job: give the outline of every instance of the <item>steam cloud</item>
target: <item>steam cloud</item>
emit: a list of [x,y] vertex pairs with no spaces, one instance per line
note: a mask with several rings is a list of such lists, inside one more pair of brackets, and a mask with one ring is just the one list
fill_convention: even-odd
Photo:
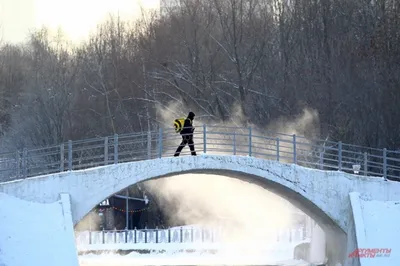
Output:
[[268,240],[272,243],[276,240],[277,230],[286,228],[290,225],[292,212],[296,209],[289,202],[257,185],[229,177],[216,175],[196,174],[185,174],[176,176],[147,181],[144,185],[158,200],[160,208],[164,211],[169,220],[169,224],[177,226],[182,225],[195,225],[201,227],[229,230],[229,232],[223,240],[227,242],[255,242]]
[[[228,127],[240,127],[244,128],[252,126],[254,134],[265,135],[265,131],[273,132],[277,132],[285,134],[293,134],[305,136],[309,138],[315,138],[319,137],[319,116],[316,110],[309,108],[303,109],[302,113],[293,119],[289,119],[285,117],[281,117],[265,126],[261,127],[258,125],[246,124],[246,120],[239,105],[235,105],[232,111],[232,115],[229,122],[213,118],[205,120],[203,116],[196,114],[195,124],[200,125],[205,124],[212,125],[216,125]],[[158,118],[157,120],[166,127],[172,127],[172,121],[178,117],[186,117],[189,111],[193,111],[191,108],[187,107],[181,102],[172,102],[167,105],[156,104],[156,109]]]
[[[296,208],[284,199],[258,186],[239,180],[222,176],[198,174],[187,174],[145,182],[145,186],[158,200],[161,208],[166,212],[171,225],[198,225],[204,227],[224,227],[231,230],[228,241],[249,241],[248,243],[263,239],[264,244],[267,238],[272,242],[276,240],[276,234],[279,229],[287,227],[292,221],[292,213]],[[280,132],[279,133],[305,135],[314,138],[318,136],[318,113],[311,109],[304,109],[303,113],[294,119],[290,120],[283,117],[263,127],[252,125],[244,124],[245,120],[239,107],[234,109],[234,115],[228,123],[216,120],[206,122],[198,113],[195,120],[195,125],[202,125],[202,124],[231,127],[253,127],[253,135],[263,136],[268,135],[267,131]],[[157,113],[165,126],[172,128],[172,122],[175,118],[185,116],[190,109],[184,107],[182,103],[175,102],[166,106],[157,106]],[[217,144],[207,143],[208,150],[213,149],[212,154],[225,153],[220,151],[223,147],[224,138],[226,144],[232,143],[232,138],[222,134]],[[175,149],[179,142],[179,134],[176,139],[167,141],[166,145],[172,145]],[[237,145],[248,141],[244,136],[240,137],[241,133],[238,129]],[[272,144],[268,142],[259,143],[266,151]],[[167,156],[171,156],[173,150],[163,149]],[[291,147],[283,148],[283,151],[292,149]],[[267,151],[265,156],[269,156]]]

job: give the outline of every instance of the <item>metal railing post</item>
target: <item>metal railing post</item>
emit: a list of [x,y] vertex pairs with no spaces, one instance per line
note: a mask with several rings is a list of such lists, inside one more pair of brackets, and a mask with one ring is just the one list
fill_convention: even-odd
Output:
[[276,145],[277,149],[276,156],[278,163],[280,160],[280,140],[278,137],[276,140]]
[[343,142],[339,141],[338,146],[338,170],[341,171],[342,169],[342,143]]
[[118,134],[114,134],[114,164],[118,164]]
[[383,150],[383,176],[386,181],[387,178],[387,150],[385,147]]
[[60,145],[60,172],[63,172],[64,170],[64,143]]
[[322,170],[323,170],[324,166],[324,152],[322,152],[324,151],[320,152],[319,159],[319,169]]
[[16,177],[19,178],[20,176],[20,166],[21,168],[20,161],[20,153],[17,149],[16,154]]
[[159,130],[159,134],[158,138],[159,136],[158,143],[159,147],[158,156],[160,158],[162,158],[163,148],[163,131],[161,127]]
[[126,211],[125,216],[125,220],[126,230],[129,230],[129,189],[126,189],[125,193],[126,193],[125,205]]
[[27,176],[28,165],[27,161],[28,163],[27,154],[27,148],[24,148],[23,151],[22,157],[23,177],[26,178]]
[[364,152],[364,170],[363,168],[364,172],[364,175],[367,176],[368,174],[368,157],[367,152]]
[[68,142],[68,170],[71,171],[72,171],[72,142],[70,139]]
[[249,156],[252,156],[252,129],[253,128],[249,127]]
[[108,156],[109,141],[108,137],[105,137],[104,142],[104,165],[108,165],[108,158],[109,154]]
[[203,151],[204,155],[206,152],[207,144],[206,146],[207,142],[207,131],[206,124],[203,124]]
[[136,245],[137,241],[137,229],[135,226],[134,231],[134,242]]
[[296,164],[297,164],[297,153],[296,149],[297,150],[296,140],[296,136],[297,135],[293,134],[293,163]]
[[150,129],[147,133],[147,159],[151,159],[151,145],[152,147],[151,142],[151,133]]
[[236,132],[233,132],[233,155],[236,155]]
[[158,235],[159,229],[158,231],[158,227],[157,225],[155,230],[156,236],[155,235],[156,240],[155,238],[156,244],[159,243]]

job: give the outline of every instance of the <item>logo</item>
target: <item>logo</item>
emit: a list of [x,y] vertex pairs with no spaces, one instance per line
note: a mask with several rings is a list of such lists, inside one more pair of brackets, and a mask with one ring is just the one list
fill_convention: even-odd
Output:
[[356,249],[351,253],[347,256],[350,258],[368,258],[385,257],[389,257],[391,253],[391,248],[376,248],[368,249],[370,248],[364,249],[366,248],[362,248],[360,249]]

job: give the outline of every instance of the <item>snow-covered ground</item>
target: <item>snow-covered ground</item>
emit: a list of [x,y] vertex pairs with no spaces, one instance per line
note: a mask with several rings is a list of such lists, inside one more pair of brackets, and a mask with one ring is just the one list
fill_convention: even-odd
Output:
[[223,243],[219,242],[211,243],[144,243],[126,243],[119,243],[81,245],[76,246],[80,252],[95,251],[120,250],[133,250],[138,249],[151,250],[155,249],[160,250],[199,250],[208,249],[206,250],[214,249],[218,250],[227,248],[231,249],[240,250],[259,250],[261,246],[262,251],[277,253],[283,250],[292,249],[291,254],[293,254],[293,248],[297,245],[301,243],[309,242],[308,238],[307,240],[303,241],[293,242],[278,242],[274,243],[256,242],[248,243],[244,242],[240,243]]
[[240,252],[236,252],[233,250],[221,250],[216,254],[212,254],[200,251],[190,253],[186,252],[174,252],[160,253],[156,252],[149,254],[141,254],[134,252],[124,256],[116,254],[104,253],[100,255],[84,255],[80,256],[80,266],[121,266],[144,265],[273,265],[308,266],[309,264],[301,260],[287,259],[283,259],[286,257],[291,256],[291,250],[287,248],[286,254],[282,253],[280,259],[279,254],[265,253],[261,252],[247,253],[240,250]]
[[[77,241],[79,251],[102,251],[102,255],[80,255],[80,261],[81,265],[95,266],[100,265],[106,265],[108,266],[117,265],[202,265],[228,264],[229,265],[246,265],[250,264],[255,265],[277,264],[284,265],[308,265],[301,261],[292,260],[294,253],[294,247],[298,244],[309,241],[308,239],[303,241],[289,241],[289,238],[279,242],[274,239],[269,242],[265,241],[228,241],[224,238],[219,237],[215,234],[214,242],[209,240],[203,243],[200,239],[193,238],[193,243],[184,237],[183,244],[179,241],[156,243],[133,242],[129,243],[120,242],[116,234],[112,240],[117,240],[116,243],[109,241],[104,244],[98,240],[96,244],[83,244],[88,241]],[[195,236],[204,227],[194,225],[172,228],[172,232],[176,231],[189,232],[193,231]],[[127,255],[122,256],[110,251],[113,250],[152,250],[151,254],[142,254],[135,252],[131,252]],[[167,232],[166,230],[158,230],[160,240],[163,233]],[[88,232],[77,232],[77,235],[84,234]],[[211,230],[210,232],[218,233],[218,231]]]
[[400,236],[400,202],[386,202],[370,200],[362,200],[361,198],[360,202],[362,213],[362,222],[356,226],[360,226],[361,236],[357,236],[358,240],[364,243],[359,243],[359,248],[380,249],[391,249],[391,253],[386,258],[386,256],[371,258],[361,258],[360,261],[362,266],[373,266],[377,265],[394,266],[400,265],[400,254],[399,250]]
[[63,208],[61,200],[50,204],[42,204],[25,201],[0,193],[0,266],[78,266],[78,261],[76,249],[73,244],[74,240],[73,230],[68,225],[65,219],[69,210]]

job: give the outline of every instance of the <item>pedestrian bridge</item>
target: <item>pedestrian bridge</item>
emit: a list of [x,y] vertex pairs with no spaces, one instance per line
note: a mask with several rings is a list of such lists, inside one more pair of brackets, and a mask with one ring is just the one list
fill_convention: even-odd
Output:
[[289,200],[300,209],[321,223],[339,227],[346,233],[348,222],[347,212],[350,207],[349,192],[357,191],[368,197],[379,200],[400,200],[400,183],[387,181],[379,178],[367,177],[362,177],[338,171],[324,171],[307,168],[292,164],[286,164],[274,161],[245,156],[219,155],[201,155],[195,156],[169,157],[108,165],[81,170],[69,171],[7,182],[0,184],[0,192],[15,196],[25,200],[43,203],[51,203],[57,201],[62,193],[66,193],[70,195],[72,207],[72,216],[74,226],[97,205],[105,199],[134,184],[156,178],[166,177],[186,173],[200,173],[222,175],[239,179],[259,185]]
[[[352,216],[349,193],[357,192],[365,199],[400,201],[400,183],[392,181],[398,179],[400,168],[400,156],[398,152],[385,149],[381,150],[335,142],[311,139],[301,136],[274,133],[264,131],[260,134],[255,128],[212,127],[204,125],[194,136],[198,156],[189,156],[171,157],[180,141],[180,136],[171,130],[161,130],[143,133],[110,136],[108,137],[66,142],[59,145],[37,149],[17,151],[0,155],[1,192],[26,200],[44,203],[53,203],[60,199],[71,208],[74,226],[99,203],[129,186],[152,179],[166,177],[186,173],[201,173],[222,175],[247,181],[261,186],[289,200],[319,223],[323,229],[334,231],[329,241],[341,234],[347,235],[349,230],[354,233],[354,220]],[[339,247],[338,241],[334,246]]]
[[290,200],[312,217],[319,217],[325,225],[329,223],[336,225],[346,232],[348,221],[344,216],[349,207],[349,193],[355,191],[360,192],[362,196],[379,200],[396,200],[400,198],[399,182],[386,181],[399,179],[400,167],[400,154],[396,151],[374,149],[335,142],[310,139],[302,136],[282,134],[264,131],[260,133],[255,128],[240,128],[203,125],[194,135],[196,150],[199,156],[194,157],[183,154],[177,158],[171,157],[180,141],[180,136],[171,129],[74,141],[70,141],[54,146],[13,152],[0,155],[0,168],[1,180],[7,182],[0,184],[0,191],[25,199],[41,202],[55,202],[61,193],[68,193],[71,198],[74,225],[79,221],[99,202],[133,184],[151,179],[186,173],[201,173],[218,174],[241,179],[258,184]]
[[78,222],[94,207],[101,201],[131,185],[151,179],[186,173],[206,173],[223,175],[241,179],[258,184],[288,199],[311,216],[320,220],[325,224],[334,224],[346,232],[348,222],[345,214],[349,207],[349,192],[358,191],[367,197],[382,200],[396,200],[400,198],[399,182],[387,182],[387,179],[397,179],[400,172],[400,153],[385,149],[381,150],[335,142],[311,139],[301,136],[267,132],[258,133],[256,129],[212,126],[203,125],[194,135],[196,150],[199,155],[195,157],[182,155],[177,158],[171,157],[180,141],[180,136],[171,129],[74,141],[70,141],[54,146],[37,149],[28,149],[0,155],[0,174],[4,183],[0,184],[0,191],[28,200],[43,202],[55,202],[61,193],[68,193],[71,198],[74,225]]

